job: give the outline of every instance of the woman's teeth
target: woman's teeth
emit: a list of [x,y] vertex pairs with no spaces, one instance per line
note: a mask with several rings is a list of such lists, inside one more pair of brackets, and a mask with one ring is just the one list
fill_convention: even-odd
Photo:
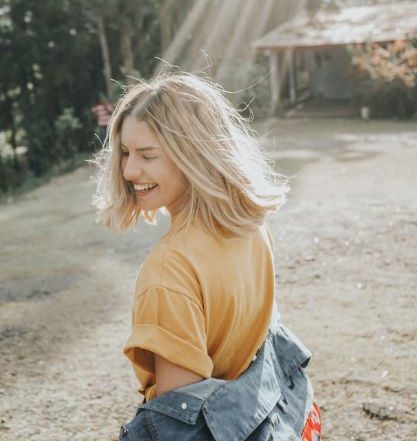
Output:
[[156,187],[158,185],[156,184],[145,184],[141,185],[134,185],[135,190],[140,191],[148,191]]

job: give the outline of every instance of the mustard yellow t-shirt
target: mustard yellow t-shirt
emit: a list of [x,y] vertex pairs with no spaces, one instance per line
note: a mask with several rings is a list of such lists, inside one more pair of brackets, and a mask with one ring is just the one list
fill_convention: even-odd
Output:
[[266,337],[272,315],[275,282],[271,233],[265,224],[241,238],[230,242],[216,239],[193,223],[188,230],[182,229],[164,237],[153,247],[141,266],[137,275],[132,320],[132,331],[123,349],[124,354],[130,359],[141,386],[139,390],[149,400],[156,396],[156,381],[153,357],[148,351],[158,354],[173,363],[195,372],[205,378],[235,379],[246,369]]

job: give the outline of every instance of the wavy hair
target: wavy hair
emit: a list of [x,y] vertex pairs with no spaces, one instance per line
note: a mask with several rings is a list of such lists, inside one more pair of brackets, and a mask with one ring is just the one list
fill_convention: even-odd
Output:
[[185,176],[189,184],[189,193],[186,204],[180,214],[182,221],[180,228],[198,220],[205,230],[216,237],[233,237],[240,236],[262,224],[267,213],[278,210],[285,201],[285,195],[288,190],[287,179],[273,170],[273,161],[268,158],[258,142],[256,133],[250,127],[248,119],[243,117],[224,95],[223,89],[208,80],[189,73],[163,73],[148,82],[142,81],[128,87],[120,98],[111,117],[103,147],[91,161],[98,166],[93,204],[97,207],[99,221],[109,228],[125,230],[135,225],[142,214],[147,223],[156,224],[157,210],[142,210],[138,204],[133,186],[123,178],[121,160],[120,132],[126,116],[132,116],[149,124],[169,157]]

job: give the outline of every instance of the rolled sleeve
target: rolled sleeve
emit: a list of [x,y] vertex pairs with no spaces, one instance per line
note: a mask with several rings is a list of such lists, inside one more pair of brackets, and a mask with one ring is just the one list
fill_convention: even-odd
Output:
[[132,363],[136,373],[143,386],[146,387],[142,379],[148,378],[155,373],[152,353],[156,353],[171,362],[189,370],[205,378],[210,378],[213,370],[213,363],[207,352],[207,338],[205,328],[205,320],[201,305],[190,295],[169,289],[163,286],[152,286],[136,297],[132,319],[132,330],[123,351]]

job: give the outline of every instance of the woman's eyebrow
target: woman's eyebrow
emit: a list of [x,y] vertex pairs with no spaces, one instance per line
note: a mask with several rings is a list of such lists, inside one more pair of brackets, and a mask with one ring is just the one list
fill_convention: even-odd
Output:
[[[134,150],[141,151],[146,151],[159,149],[157,147],[149,146],[145,146],[143,147],[139,147]],[[122,144],[121,143],[121,147],[126,150],[128,150],[128,148]]]

